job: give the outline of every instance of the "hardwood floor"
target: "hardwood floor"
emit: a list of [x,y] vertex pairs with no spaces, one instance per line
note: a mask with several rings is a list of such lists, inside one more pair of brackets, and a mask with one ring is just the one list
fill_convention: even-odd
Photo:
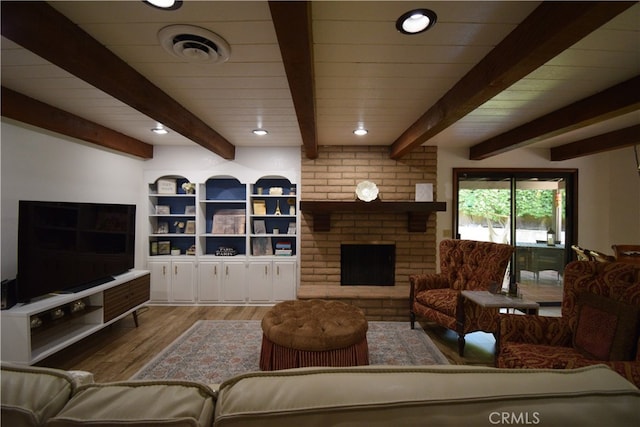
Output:
[[64,369],[85,370],[93,373],[96,382],[118,381],[127,380],[155,356],[198,320],[260,320],[270,307],[266,306],[148,306],[138,311],[139,325],[136,329],[132,316],[128,316],[97,333],[69,347],[42,361],[37,365]]
[[[260,320],[270,308],[269,306],[150,306],[139,310],[139,327],[135,327],[132,316],[126,318],[40,362],[38,365],[70,370],[85,370],[93,373],[96,381],[102,382],[127,380],[198,320]],[[465,364],[493,366],[495,340],[492,335],[480,332],[468,335],[465,356],[461,358],[457,353],[457,335],[453,332],[435,325],[420,322],[424,329],[452,364]]]

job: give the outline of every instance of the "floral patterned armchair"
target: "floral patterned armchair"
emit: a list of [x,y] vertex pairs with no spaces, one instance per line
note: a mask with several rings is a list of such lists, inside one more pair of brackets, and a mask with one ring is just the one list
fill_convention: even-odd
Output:
[[506,270],[514,250],[510,245],[488,242],[447,239],[440,242],[440,273],[410,275],[410,320],[412,330],[415,324],[416,315],[435,322],[458,333],[458,350],[461,357],[464,352],[465,334],[476,331],[497,332],[498,308],[483,308],[461,297],[461,290],[487,290],[497,284],[501,287]]
[[608,365],[637,386],[640,386],[640,353],[638,349],[640,342],[640,264],[616,262],[574,261],[565,266],[564,291],[560,317],[551,317],[528,315],[501,314],[497,346],[496,366],[503,368],[545,368],[568,369],[603,363]]

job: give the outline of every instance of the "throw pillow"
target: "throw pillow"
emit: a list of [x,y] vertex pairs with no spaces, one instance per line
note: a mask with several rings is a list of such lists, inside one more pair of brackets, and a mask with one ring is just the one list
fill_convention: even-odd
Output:
[[594,294],[588,293],[581,293],[578,297],[578,321],[573,342],[574,347],[585,356],[593,359],[606,361],[611,360],[633,360],[635,355],[638,331],[640,308]]

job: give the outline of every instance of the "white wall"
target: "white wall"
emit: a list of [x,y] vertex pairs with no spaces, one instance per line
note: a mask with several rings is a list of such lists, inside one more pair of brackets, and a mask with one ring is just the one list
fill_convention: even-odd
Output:
[[[144,161],[113,153],[79,143],[72,143],[69,138],[3,118],[2,122],[0,146],[1,166],[1,259],[0,276],[3,280],[16,277],[17,267],[18,200],[30,200],[136,204],[138,212],[147,206],[142,204],[141,185]],[[138,213],[136,228],[136,268],[142,268],[143,228],[142,216]]]
[[584,247],[612,254],[611,244],[619,243],[640,243],[640,177],[637,172],[632,147],[560,162],[549,162],[548,157],[548,149],[521,149],[503,154],[481,161],[468,160],[468,149],[440,147],[438,151],[438,200],[447,202],[447,212],[438,213],[437,236],[438,241],[451,236],[452,226],[452,201],[453,193],[452,168],[578,168],[578,244]]
[[154,150],[154,158],[145,162],[143,166],[145,171],[145,183],[155,182],[158,177],[168,174],[184,174],[193,182],[203,182],[213,176],[228,175],[237,178],[244,183],[253,183],[263,176],[278,175],[287,177],[291,182],[300,183],[301,160],[299,147],[283,147],[271,148],[249,147],[236,147],[236,155],[233,161],[226,160],[215,154],[199,146],[188,147],[184,146],[156,146]]
[[610,209],[610,219],[607,229],[612,243],[623,244],[640,244],[640,170],[637,170],[635,155],[633,148],[611,151],[609,155],[611,165],[609,182],[604,194]]

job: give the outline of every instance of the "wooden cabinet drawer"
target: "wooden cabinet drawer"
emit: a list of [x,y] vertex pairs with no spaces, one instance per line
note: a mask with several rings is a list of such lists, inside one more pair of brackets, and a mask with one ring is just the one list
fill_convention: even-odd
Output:
[[149,300],[150,275],[144,276],[110,289],[104,291],[104,321],[106,322],[117,317],[129,310]]
[[130,283],[131,289],[131,298],[133,306],[141,304],[149,301],[150,297],[150,275],[146,275],[137,279],[136,279]]

